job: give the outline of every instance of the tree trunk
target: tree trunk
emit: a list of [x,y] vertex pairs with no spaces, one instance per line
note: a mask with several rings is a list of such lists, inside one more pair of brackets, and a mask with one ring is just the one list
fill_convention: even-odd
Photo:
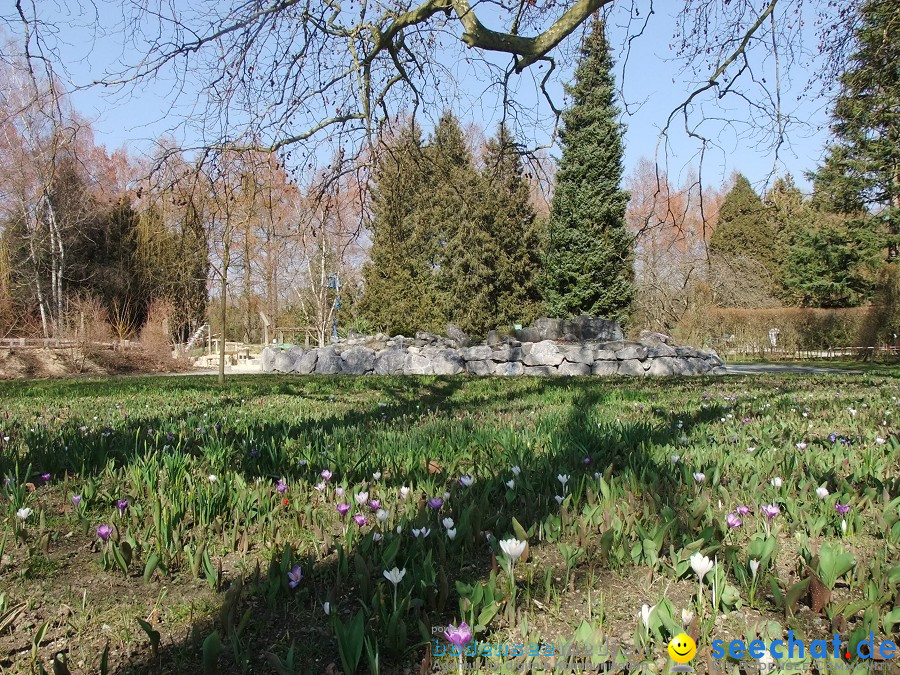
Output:
[[226,323],[227,301],[227,268],[223,262],[223,268],[221,276],[220,307],[221,334],[219,362],[218,384],[224,384],[225,380],[225,367]]

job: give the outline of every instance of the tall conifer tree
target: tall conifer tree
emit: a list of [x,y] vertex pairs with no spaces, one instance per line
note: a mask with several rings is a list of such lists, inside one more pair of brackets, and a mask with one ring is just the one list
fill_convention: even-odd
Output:
[[568,317],[584,313],[622,319],[630,307],[634,291],[633,248],[631,235],[626,231],[625,212],[629,196],[621,187],[623,168],[623,126],[619,121],[619,110],[615,102],[613,63],[602,20],[597,15],[580,48],[580,57],[573,84],[566,87],[572,105],[562,115],[563,127],[560,134],[563,151],[556,177],[541,286],[547,310],[556,317]]

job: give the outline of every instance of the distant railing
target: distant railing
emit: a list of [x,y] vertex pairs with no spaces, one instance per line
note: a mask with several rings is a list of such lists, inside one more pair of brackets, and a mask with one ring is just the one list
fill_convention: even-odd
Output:
[[738,346],[723,346],[717,345],[716,349],[720,356],[751,356],[763,358],[786,359],[811,359],[874,356],[893,356],[900,357],[900,346],[891,346],[885,345],[872,347],[850,346],[831,347],[822,349],[811,349],[771,347],[761,347],[752,345]]
[[127,348],[132,346],[131,341],[127,340],[121,341],[87,341],[69,338],[0,338],[0,349],[57,349],[74,348],[86,346],[109,348]]

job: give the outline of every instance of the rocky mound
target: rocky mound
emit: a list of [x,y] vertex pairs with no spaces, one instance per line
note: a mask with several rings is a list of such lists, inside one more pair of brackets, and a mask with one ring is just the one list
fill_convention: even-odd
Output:
[[[267,347],[262,354],[262,371],[268,372],[307,374],[390,375],[452,375],[459,374],[512,376],[517,375],[547,376],[552,375],[695,375],[724,373],[724,364],[715,353],[675,344],[669,336],[644,331],[638,340],[615,339],[611,340],[585,339],[573,342],[574,334],[554,339],[530,341],[508,338],[501,340],[489,338],[489,344],[464,346],[468,339],[462,335],[454,339],[427,333],[417,333],[415,337],[377,335],[353,337],[341,343],[307,350],[297,346],[287,348]],[[569,332],[572,327],[561,321],[555,329]],[[613,326],[621,337],[621,330],[612,322]],[[523,330],[538,330],[539,320],[535,327]]]

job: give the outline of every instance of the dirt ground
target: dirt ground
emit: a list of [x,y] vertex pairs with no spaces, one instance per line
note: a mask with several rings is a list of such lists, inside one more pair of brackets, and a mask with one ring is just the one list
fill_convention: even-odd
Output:
[[153,374],[191,371],[192,367],[189,362],[175,360],[166,354],[158,354],[136,347],[120,350],[110,348],[92,347],[87,349],[66,348],[46,349],[24,348],[9,348],[0,350],[0,380],[50,378],[128,374]]

